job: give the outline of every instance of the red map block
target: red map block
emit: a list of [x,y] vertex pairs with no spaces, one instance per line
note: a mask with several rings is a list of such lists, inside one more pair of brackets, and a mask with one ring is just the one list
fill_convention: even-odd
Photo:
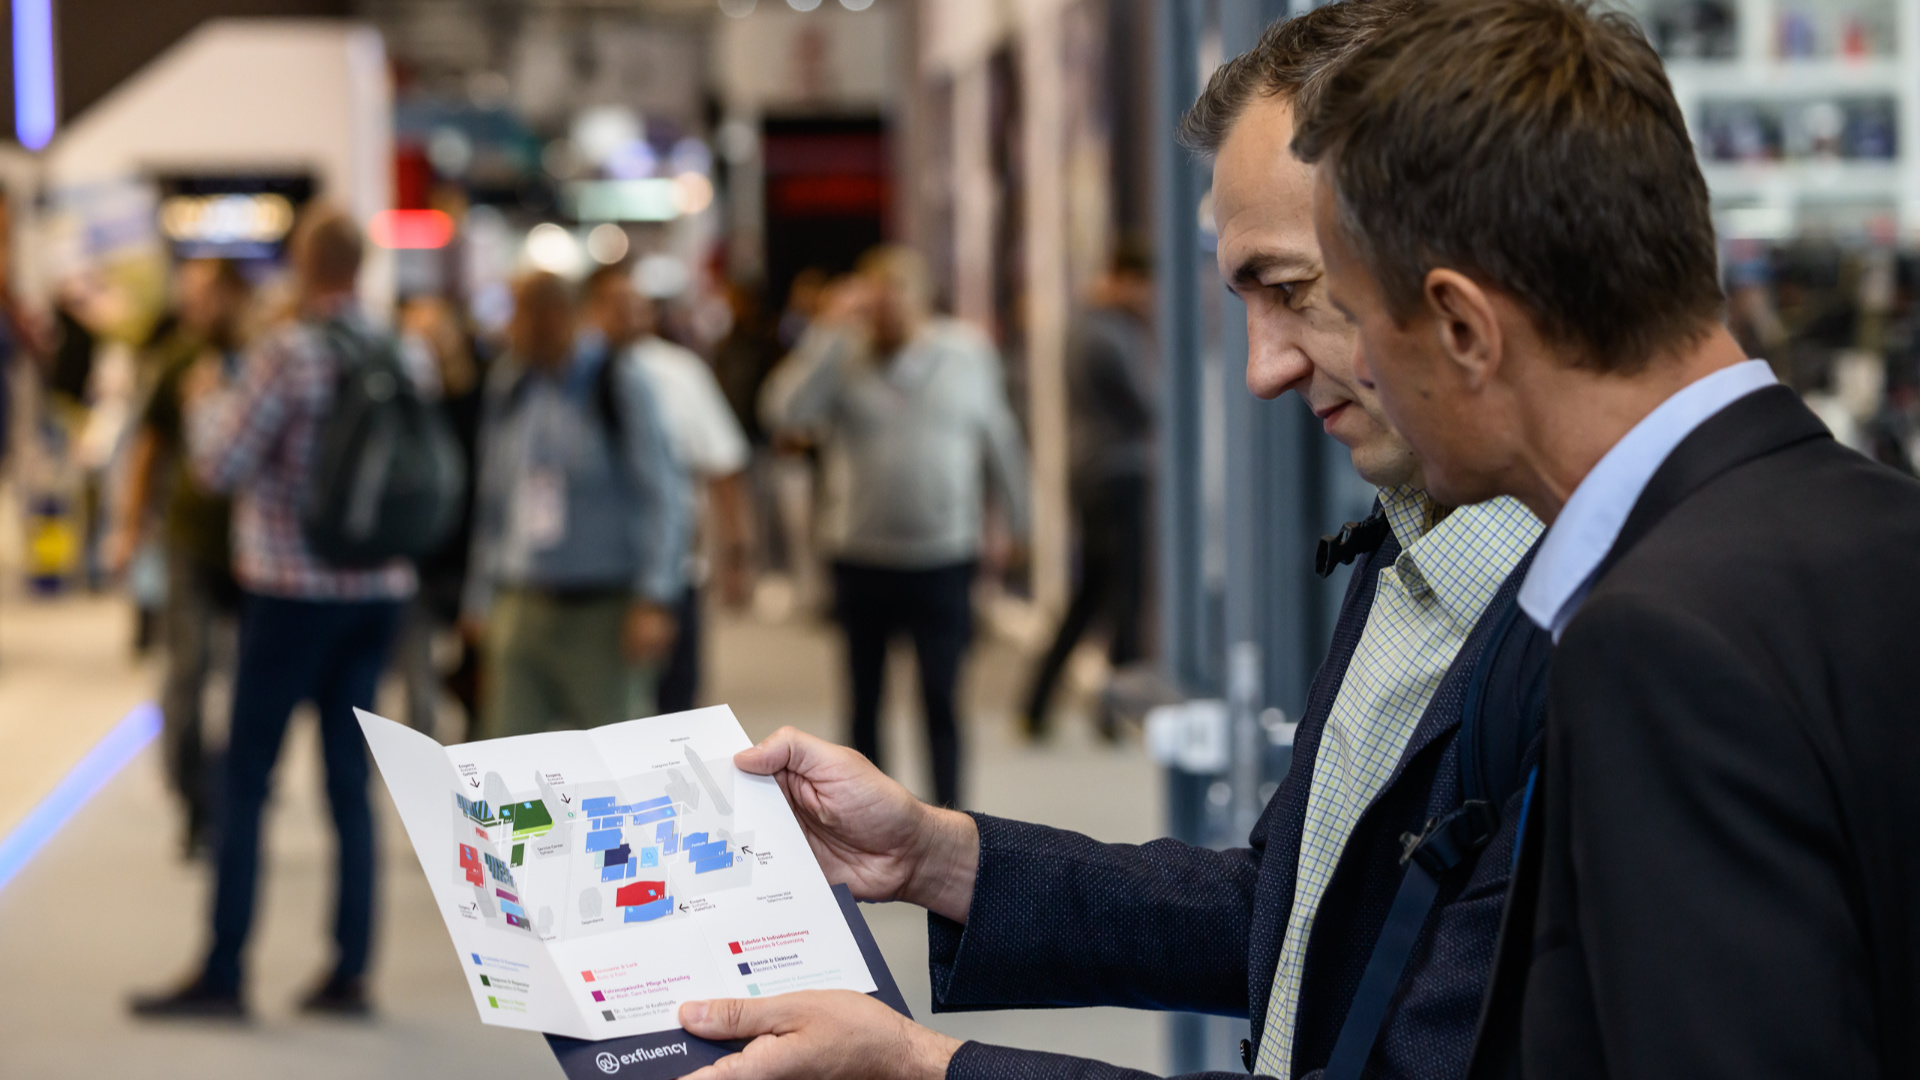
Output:
[[640,881],[617,889],[616,897],[616,907],[630,907],[639,906],[657,901],[665,897],[665,883],[656,881]]

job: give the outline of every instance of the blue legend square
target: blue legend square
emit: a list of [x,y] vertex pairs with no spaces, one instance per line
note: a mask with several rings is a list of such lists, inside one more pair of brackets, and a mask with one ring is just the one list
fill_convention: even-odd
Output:
[[751,974],[750,964],[742,962],[737,965],[740,974],[744,976]]
[[476,965],[481,965],[481,959],[478,954],[471,954],[473,961]]

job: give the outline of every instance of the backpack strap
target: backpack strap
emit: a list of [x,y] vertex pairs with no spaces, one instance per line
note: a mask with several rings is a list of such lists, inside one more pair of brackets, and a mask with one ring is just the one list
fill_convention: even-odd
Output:
[[[1520,782],[1519,767],[1544,715],[1546,670],[1541,664],[1527,686],[1519,686],[1518,676],[1540,660],[1541,634],[1514,633],[1520,617],[1516,595],[1508,597],[1476,662],[1466,691],[1458,740],[1462,798],[1458,807],[1429,819],[1419,833],[1402,834],[1404,874],[1324,1071],[1324,1080],[1361,1080],[1413,950],[1436,899],[1442,878],[1464,865],[1471,865],[1500,828],[1500,806]],[[1518,687],[1514,708],[1486,699],[1489,685]]]

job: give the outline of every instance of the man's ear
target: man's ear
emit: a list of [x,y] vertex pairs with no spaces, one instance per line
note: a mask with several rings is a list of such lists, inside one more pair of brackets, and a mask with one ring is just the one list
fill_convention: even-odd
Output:
[[1492,298],[1476,281],[1456,271],[1442,268],[1429,271],[1424,284],[1424,296],[1442,354],[1452,363],[1470,389],[1479,389],[1491,381],[1502,362],[1504,345],[1502,327]]

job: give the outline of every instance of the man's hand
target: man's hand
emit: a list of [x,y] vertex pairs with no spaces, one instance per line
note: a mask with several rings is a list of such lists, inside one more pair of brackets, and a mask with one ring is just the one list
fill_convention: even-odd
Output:
[[796,992],[768,998],[688,1002],[681,1007],[679,1020],[687,1032],[712,1040],[752,1039],[743,1050],[690,1074],[684,1080],[920,1080],[942,1080],[960,1041],[920,1026],[874,998],[851,990]]
[[979,834],[974,820],[966,815],[925,805],[858,753],[788,727],[780,729],[757,746],[736,755],[735,764],[745,772],[774,777],[786,795],[828,880],[848,885],[855,898],[871,901],[904,900],[961,923],[967,918],[979,859]]
[[663,661],[671,650],[677,630],[675,618],[669,609],[653,603],[635,602],[629,609],[624,620],[622,639],[623,652],[628,662],[636,664],[654,664]]

